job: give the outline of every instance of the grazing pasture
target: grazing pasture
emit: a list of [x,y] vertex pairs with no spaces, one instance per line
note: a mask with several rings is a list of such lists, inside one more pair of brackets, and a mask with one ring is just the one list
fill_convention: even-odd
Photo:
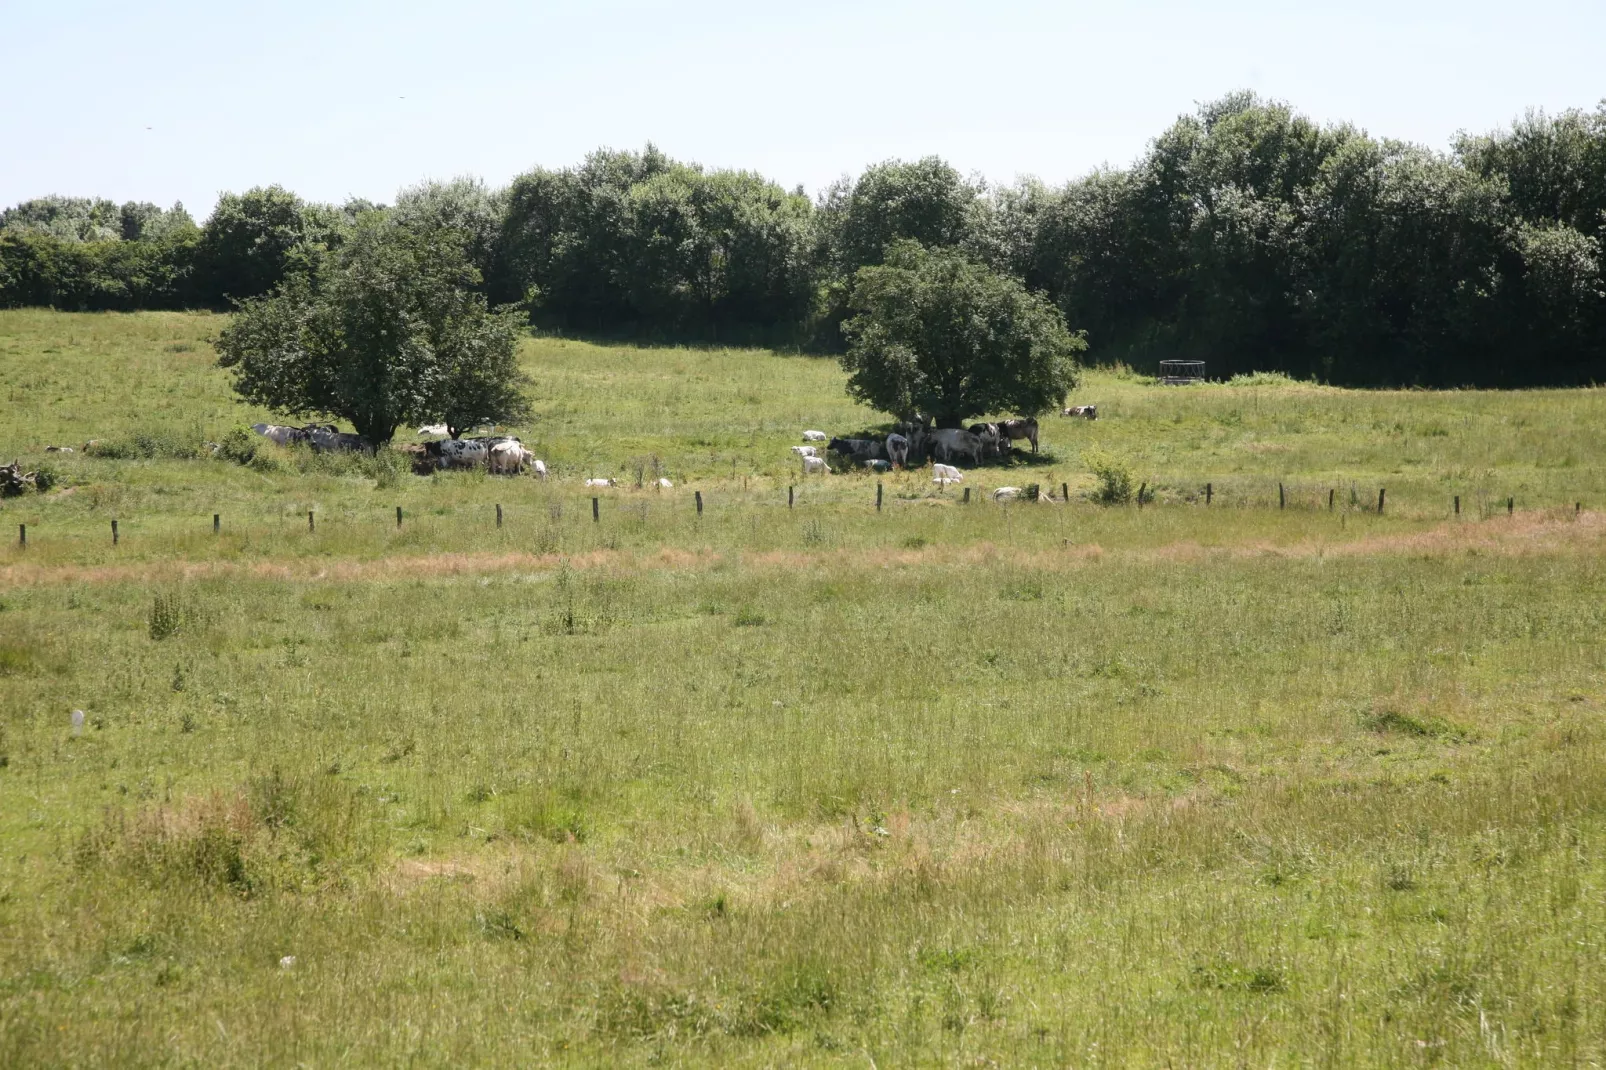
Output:
[[[852,437],[886,423],[848,400],[834,363],[766,352],[608,347],[545,338],[524,344],[537,419],[512,431],[553,470],[549,480],[450,471],[420,478],[391,460],[267,448],[245,463],[200,448],[272,415],[233,404],[206,344],[217,316],[0,313],[0,457],[52,468],[57,489],[0,502],[0,1064],[1147,1065],[1549,1065],[1606,1061],[1606,393],[1346,392],[1274,379],[1177,389],[1097,370],[1070,403],[1098,405],[1098,420],[1042,417],[1040,451],[939,488],[926,470],[802,477],[793,447],[808,427]],[[1153,503],[1098,507],[1082,452],[1094,447],[1128,466]],[[992,489],[1071,488],[1071,503],[992,502]],[[110,456],[45,454],[93,438],[113,443]]]

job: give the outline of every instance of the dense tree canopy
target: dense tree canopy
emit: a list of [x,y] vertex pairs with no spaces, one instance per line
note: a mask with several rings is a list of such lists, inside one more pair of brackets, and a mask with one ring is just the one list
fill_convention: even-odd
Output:
[[850,344],[841,361],[849,374],[848,393],[867,404],[907,420],[933,419],[939,427],[958,427],[966,419],[988,413],[1040,414],[1060,404],[1078,382],[1077,356],[1087,349],[1082,337],[1069,333],[1059,312],[1048,300],[1025,290],[1015,279],[994,272],[951,249],[928,250],[907,240],[886,247],[882,264],[859,268],[852,289],[851,306],[855,314],[842,325]]
[[445,229],[409,227],[372,213],[361,220],[339,251],[321,259],[312,273],[290,275],[271,295],[246,301],[216,343],[222,365],[234,371],[236,389],[244,398],[288,415],[333,415],[349,420],[370,443],[387,443],[404,423],[443,420],[456,429],[485,421],[511,422],[527,415],[515,353],[521,326],[511,313],[489,311],[459,233]]
[[[1179,118],[1129,168],[1105,169],[1058,187],[1031,180],[991,190],[936,158],[881,162],[809,199],[748,171],[709,170],[674,160],[650,145],[641,152],[599,151],[574,168],[531,170],[500,191],[469,178],[412,187],[389,212],[405,226],[452,231],[493,304],[521,303],[538,327],[669,340],[792,344],[841,351],[855,272],[879,264],[899,240],[954,251],[1047,297],[1088,340],[1090,359],[1152,369],[1164,357],[1205,359],[1213,376],[1268,369],[1352,384],[1522,385],[1606,380],[1606,109],[1528,115],[1505,130],[1460,138],[1448,153],[1374,137],[1347,125],[1321,126],[1285,105],[1238,92]],[[43,304],[79,309],[218,307],[270,291],[289,275],[312,276],[373,204],[311,205],[278,186],[225,195],[199,232],[182,210],[82,198],[46,197],[0,212],[0,305]]]

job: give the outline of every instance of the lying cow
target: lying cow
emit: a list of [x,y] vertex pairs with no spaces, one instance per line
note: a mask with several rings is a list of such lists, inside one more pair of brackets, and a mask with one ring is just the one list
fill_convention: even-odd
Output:
[[1038,421],[1033,417],[1014,419],[1001,422],[998,426],[1002,442],[1010,444],[1015,440],[1029,440],[1034,454],[1038,451],[1038,436],[1039,428]]
[[449,435],[450,431],[446,424],[431,424],[419,427],[416,432],[418,437],[431,436],[440,436]]
[[1061,413],[1061,417],[1074,417],[1092,420],[1097,418],[1097,405],[1079,405],[1064,408]]
[[816,456],[816,447],[807,445],[803,446],[796,446],[790,447],[791,452],[800,457],[809,457]]
[[892,467],[891,462],[883,459],[871,459],[864,462],[865,466],[871,470],[879,473],[890,471]]
[[825,432],[817,430],[805,430],[803,433],[803,441],[813,443],[826,442],[828,437]]
[[359,435],[341,432],[328,425],[323,425],[308,430],[308,441],[315,452],[372,452],[372,448],[366,439]]
[[869,439],[852,439],[832,438],[827,447],[829,451],[837,453],[855,463],[864,464],[877,459],[884,459],[885,451],[884,443]]
[[656,484],[659,489],[672,489],[674,485],[668,478],[661,477],[657,480]]
[[252,430],[280,446],[288,446],[295,443],[308,441],[309,433],[301,428],[284,425],[258,423],[251,426]]
[[1021,488],[1009,486],[999,488],[994,491],[992,496],[995,501],[1005,502],[1013,500],[1022,493]]
[[945,486],[949,483],[963,481],[963,474],[955,467],[940,463],[933,463],[933,469],[934,477],[933,482]]
[[603,478],[599,477],[597,478],[587,478],[584,483],[585,487],[590,488],[609,488],[618,486],[618,481],[610,477]]

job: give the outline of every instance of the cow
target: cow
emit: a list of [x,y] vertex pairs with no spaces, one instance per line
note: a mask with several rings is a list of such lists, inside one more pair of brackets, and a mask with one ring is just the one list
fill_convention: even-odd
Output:
[[910,447],[910,440],[902,434],[893,433],[888,435],[885,444],[885,448],[888,459],[892,464],[907,468],[908,464]]
[[544,481],[548,475],[548,470],[543,460],[539,459],[535,459],[531,461],[532,473],[538,478]]
[[447,425],[443,424],[430,424],[418,428],[416,434],[420,437],[433,435],[438,436],[449,435],[450,431]]
[[426,453],[437,460],[437,466],[441,468],[471,468],[487,463],[490,455],[490,445],[483,441],[474,439],[458,440],[447,439],[423,443]]
[[295,443],[308,441],[309,435],[305,429],[290,426],[262,423],[252,425],[252,430],[280,446],[288,446]]
[[359,435],[341,432],[328,425],[308,427],[308,439],[314,451],[321,452],[373,452],[366,439]]
[[656,482],[657,487],[660,489],[672,489],[674,485],[668,478],[660,477]]
[[46,447],[46,452],[63,453],[71,454],[75,452],[72,447],[67,447],[51,445]]
[[1070,417],[1083,418],[1091,420],[1097,419],[1097,405],[1080,405],[1064,408],[1061,413],[1061,417]]
[[813,443],[826,442],[828,438],[825,432],[817,430],[805,430],[803,433],[803,441]]
[[995,501],[1005,502],[1013,500],[1022,493],[1021,488],[1015,487],[1000,487],[994,491],[992,496]]
[[598,477],[596,478],[586,478],[584,485],[588,488],[604,488],[615,487],[619,484],[616,479],[609,477]]
[[865,466],[875,472],[883,472],[890,471],[892,466],[889,461],[882,459],[870,459],[865,462]]
[[944,486],[950,482],[963,482],[963,474],[955,467],[940,463],[933,463],[933,470],[934,475],[933,482]]
[[871,460],[883,458],[885,451],[884,444],[876,440],[864,439],[850,439],[832,438],[827,446],[829,450],[847,458],[855,463],[863,464]]
[[832,474],[824,459],[816,456],[802,457],[803,474]]
[[1038,451],[1039,433],[1038,421],[1033,417],[1003,421],[998,425],[1001,438],[1004,443],[1012,444],[1013,440],[1024,439],[1030,442],[1034,454]]
[[516,440],[498,442],[490,447],[488,462],[489,470],[495,474],[518,474],[531,462],[535,460],[534,456]]
[[978,423],[972,425],[968,428],[969,432],[975,435],[981,440],[984,456],[999,456],[1003,453],[1001,432],[998,424],[990,423]]
[[967,430],[959,429],[937,429],[927,436],[931,455],[945,463],[950,463],[959,456],[969,458],[973,464],[979,464],[982,458],[983,444],[981,439]]
[[796,446],[790,447],[791,452],[800,457],[809,457],[816,456],[816,447],[806,445],[804,446]]

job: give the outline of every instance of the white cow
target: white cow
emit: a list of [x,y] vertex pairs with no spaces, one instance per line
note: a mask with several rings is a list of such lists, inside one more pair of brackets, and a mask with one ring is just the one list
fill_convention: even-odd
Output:
[[875,472],[883,472],[890,471],[892,467],[891,462],[881,459],[871,459],[864,462],[865,466]]
[[587,478],[584,485],[588,488],[599,488],[616,487],[618,484],[616,479],[612,478]]
[[933,463],[933,469],[934,477],[932,482],[944,485],[951,482],[955,483],[963,481],[963,474],[956,468],[950,465],[939,463]]
[[812,457],[817,455],[815,446],[794,446],[790,448],[793,453],[800,457]]
[[489,470],[496,474],[517,474],[535,460],[533,454],[516,441],[501,441],[491,446],[488,460]]
[[431,424],[417,428],[417,435],[421,437],[433,435],[447,435],[450,433],[446,424]]
[[1090,419],[1097,419],[1097,405],[1080,405],[1064,408],[1060,414],[1064,417],[1072,417]]
[[980,437],[966,430],[958,429],[940,429],[930,433],[926,440],[929,444],[930,451],[934,457],[940,457],[943,462],[951,462],[957,457],[968,457],[974,465],[981,462],[983,450],[983,442]]
[[822,474],[830,474],[831,472],[824,459],[814,456],[807,456],[802,458],[803,471],[804,475],[817,473]]
[[541,480],[545,480],[548,474],[548,470],[543,460],[539,459],[535,459],[531,461],[531,468],[534,475]]
[[817,430],[807,430],[802,433],[805,442],[825,442],[829,439],[825,432]]
[[657,480],[657,486],[661,489],[672,489],[674,485],[669,479],[661,477]]
[[889,460],[893,465],[897,465],[907,468],[910,448],[910,440],[902,434],[892,433],[887,436],[885,443],[886,452]]
[[1021,492],[1021,488],[1015,487],[1002,487],[995,490],[992,496],[995,501],[1010,501],[1015,499]]

